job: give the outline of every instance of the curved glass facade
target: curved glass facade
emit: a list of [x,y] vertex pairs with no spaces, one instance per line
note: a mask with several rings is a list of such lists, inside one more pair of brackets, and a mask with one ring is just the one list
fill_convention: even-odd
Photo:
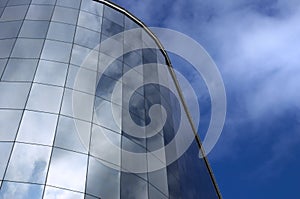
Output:
[[[58,198],[69,199],[99,199],[138,198],[162,199],[171,198],[191,199],[200,198],[206,199],[221,198],[206,161],[198,157],[199,145],[194,139],[183,155],[179,153],[179,145],[185,141],[179,140],[175,146],[163,148],[174,140],[180,123],[185,122],[186,135],[194,135],[186,114],[180,109],[181,103],[176,94],[170,92],[169,87],[176,87],[166,55],[156,39],[141,23],[125,11],[106,1],[78,0],[0,0],[0,157],[0,198],[29,199],[53,199]],[[162,120],[166,114],[164,126],[155,134],[149,136],[153,129],[142,128],[138,131],[134,130],[135,126],[127,122],[128,116],[139,128]],[[151,107],[160,103],[165,109],[151,118]],[[139,157],[138,161],[133,160],[129,154]],[[164,82],[169,86],[160,86],[158,82]],[[129,78],[124,78],[128,72],[132,74]],[[168,66],[161,70],[160,65]],[[178,159],[170,160],[175,155]]]

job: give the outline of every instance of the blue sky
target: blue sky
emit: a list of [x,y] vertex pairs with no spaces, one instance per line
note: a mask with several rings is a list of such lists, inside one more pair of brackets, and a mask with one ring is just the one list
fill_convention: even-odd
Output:
[[221,136],[215,148],[208,156],[224,199],[242,199],[247,198],[256,199],[297,198],[300,194],[300,146],[300,35],[300,0],[255,0],[251,1],[245,0],[207,0],[113,0],[118,4],[130,11],[148,25],[174,29],[188,35],[200,43],[209,53],[219,68],[223,78],[226,89],[228,102],[228,109],[225,125]]

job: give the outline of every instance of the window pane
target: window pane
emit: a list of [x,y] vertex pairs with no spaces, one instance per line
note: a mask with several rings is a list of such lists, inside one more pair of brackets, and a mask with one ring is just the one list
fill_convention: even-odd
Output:
[[81,6],[81,10],[83,10],[99,16],[102,16],[103,14],[103,4],[102,4],[98,2],[87,0],[82,0]]
[[[65,90],[65,91],[61,114],[80,119],[87,121],[91,121],[92,117],[94,98],[94,96],[86,94],[81,92],[75,91],[68,89]],[[75,111],[73,111],[73,107],[77,107]]]
[[60,189],[52,187],[46,186],[44,195],[43,199],[84,199],[84,195],[81,193],[79,193],[62,189]]
[[[147,183],[146,181],[135,175],[130,173],[126,173],[124,171],[121,175],[121,198],[137,198],[141,199],[148,198]],[[134,185],[134,189],[133,187],[132,185]]]
[[37,38],[45,38],[46,34],[48,29],[49,23],[48,21],[29,21],[25,20],[23,24],[20,33],[20,37]]
[[35,20],[50,20],[53,10],[53,6],[45,5],[31,5],[29,8],[26,18],[26,19]]
[[57,5],[65,7],[69,7],[77,9],[78,7],[79,9],[80,4],[80,0],[59,0],[58,2],[57,0]]
[[24,144],[20,143],[16,143],[14,147],[5,177],[5,180],[18,181],[37,183],[45,183],[46,174],[49,162],[51,150],[51,147]]
[[54,113],[58,113],[59,111],[63,92],[63,88],[38,84],[33,84],[30,94],[28,102],[26,108],[32,110],[44,111]]
[[22,111],[12,110],[0,110],[0,141],[14,141],[19,125],[22,114]]
[[17,141],[29,143],[41,144],[48,145],[52,145],[53,143],[54,137],[57,121],[58,116],[53,114],[44,113],[29,111],[25,111],[24,114],[20,127],[17,138]]
[[92,137],[91,142],[91,152],[89,153],[95,157],[115,165],[120,165],[120,160],[121,158],[120,154],[121,144],[121,135],[99,126],[93,125]]
[[56,41],[46,40],[43,51],[41,57],[43,59],[58,61],[64,62],[68,63],[69,61],[71,50],[72,45],[68,43],[60,42]]
[[10,143],[0,142],[0,152],[1,150],[0,156],[1,160],[0,169],[0,179],[2,180],[8,161],[11,151],[12,147],[12,143]]
[[65,8],[57,6],[56,5],[52,19],[54,21],[62,22],[70,24],[74,24],[75,25],[77,21],[78,14],[78,10],[71,9],[69,8]]
[[102,29],[103,34],[105,34],[105,35],[110,37],[111,36],[121,32],[125,29],[124,28],[118,24],[111,21],[105,18],[103,18],[103,22]]
[[82,46],[87,47],[91,49],[93,49],[99,45],[100,41],[100,33],[95,32],[84,28],[78,27],[77,26],[75,38],[75,43]]
[[16,6],[6,7],[0,19],[0,21],[9,21],[20,20],[24,19],[26,13],[28,8],[28,5],[23,5],[21,6]]
[[61,149],[54,148],[51,160],[47,181],[47,185],[50,185],[58,187],[65,188],[82,192],[84,192],[85,186],[86,177],[87,163],[87,155],[84,155],[73,152],[66,151]]
[[2,80],[9,81],[30,81],[30,83],[33,79],[34,74],[36,69],[37,64],[37,60],[25,59],[10,59],[8,63],[2,78]]
[[[121,113],[122,109],[121,106],[114,104],[110,102],[97,97],[96,96],[95,105],[95,110],[94,123],[105,127],[114,131],[118,133],[121,133],[120,130],[121,127],[118,126],[115,120],[116,119],[119,125],[120,123],[121,125]],[[112,108],[116,111],[115,114],[117,115],[116,118],[113,117],[112,112]]]
[[109,77],[110,77],[116,80],[121,80],[121,79],[123,72],[123,63],[121,61],[117,60],[116,60],[112,63],[111,63],[103,73]]
[[23,109],[25,105],[29,91],[30,87],[30,84],[24,83],[14,83],[0,82],[0,91],[1,95],[0,100],[0,108],[8,108]]
[[[93,70],[97,71],[97,66],[99,53],[97,51],[77,45],[74,45],[72,50],[72,54],[71,63],[75,65],[80,66]],[[88,57],[88,61],[87,59]]]
[[[120,198],[120,172],[117,170],[111,168],[106,165],[106,166],[100,162],[102,161],[96,159],[90,156],[89,161],[89,165],[87,181],[87,185],[86,192],[89,194],[102,198],[111,198],[116,199]],[[131,186],[136,186],[132,184]],[[130,198],[128,197],[123,197],[126,198]]]
[[15,39],[7,39],[3,40],[0,40],[0,58],[5,58],[9,57],[11,51],[13,47],[13,45],[15,41]]
[[2,186],[0,190],[0,198],[16,198],[16,196],[22,196],[22,198],[39,199],[41,199],[43,190],[43,186],[39,185],[29,184],[22,183],[8,182],[3,182]]
[[50,84],[60,86],[64,86],[66,79],[67,72],[68,66],[67,64],[42,60],[40,60],[37,71],[35,77],[34,81],[37,82],[48,84]]
[[47,38],[56,40],[68,42],[72,42],[73,40],[75,30],[75,26],[67,24],[52,22],[51,21],[48,33]]
[[55,140],[55,146],[79,152],[85,153],[89,152],[88,151],[90,136],[90,132],[91,124],[87,122],[85,122],[71,118],[60,116]]
[[68,73],[68,75],[66,87],[78,90],[78,91],[87,92],[85,93],[95,94],[96,78],[96,71],[93,71],[78,67],[70,65]]
[[165,194],[166,195],[168,195],[168,190],[167,173],[166,168],[164,168],[159,170],[151,172],[148,173],[148,181],[161,192]]
[[100,32],[101,28],[102,20],[102,18],[97,16],[96,15],[81,11],[79,16],[78,25],[95,31]]
[[104,6],[104,17],[105,17],[118,24],[121,26],[124,26],[124,14],[108,6]]
[[11,38],[17,37],[19,29],[20,29],[21,25],[21,21],[14,21],[10,22],[4,22],[0,23],[0,39]]
[[17,39],[17,40],[12,53],[12,57],[31,58],[39,58],[41,51],[43,43],[43,40],[41,39]]
[[149,185],[149,199],[159,199],[157,198],[162,199],[168,199],[168,197],[156,189],[156,188],[151,185]]

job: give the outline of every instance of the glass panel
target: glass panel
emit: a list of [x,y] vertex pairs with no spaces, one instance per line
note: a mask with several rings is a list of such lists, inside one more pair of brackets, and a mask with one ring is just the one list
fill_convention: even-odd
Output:
[[29,8],[26,18],[26,19],[35,20],[50,20],[53,10],[54,7],[53,6],[45,5],[31,5]]
[[0,7],[2,7],[6,6],[6,5],[8,1],[9,0],[4,0],[0,1]]
[[51,21],[50,26],[48,32],[47,38],[61,41],[68,42],[72,42],[74,37],[75,30],[75,26],[67,24],[52,22]]
[[31,145],[19,143],[16,143],[13,150],[7,170],[5,177],[5,180],[18,181],[37,183],[45,183],[46,174],[49,162],[51,150],[51,147],[40,146],[36,145]]
[[50,84],[60,86],[64,86],[66,79],[67,72],[68,66],[67,64],[42,60],[40,60],[39,64],[35,77],[34,81],[37,82],[48,84]]
[[56,128],[57,120],[58,116],[53,114],[44,113],[28,111],[25,111],[24,114],[20,127],[17,138],[17,141],[29,143],[41,144],[46,145],[51,145],[53,144],[54,136]]
[[0,110],[0,140],[3,141],[14,141],[19,125],[22,114],[22,111],[12,110]]
[[43,51],[41,57],[43,59],[58,61],[64,62],[68,63],[69,61],[71,50],[72,45],[68,43],[60,42],[56,41],[46,40]]
[[[118,81],[104,75],[102,75],[98,83],[96,90],[96,96],[98,96],[107,100],[110,101],[111,99],[112,94],[115,87],[119,84],[118,88],[119,87],[122,88],[122,87],[120,84],[122,83]],[[121,100],[117,101],[114,103],[117,103],[121,105]],[[122,92],[121,90],[119,95],[121,96]]]
[[[65,91],[64,98],[62,106],[62,110],[61,113],[68,116],[73,117],[87,121],[91,121],[92,119],[93,106],[94,100],[94,96],[93,96],[80,92],[67,89]],[[76,107],[76,110],[73,114],[73,107]]]
[[0,23],[0,39],[11,38],[17,37],[19,30],[21,26],[21,21],[13,21],[11,22],[4,22]]
[[7,39],[3,40],[0,40],[0,58],[5,58],[9,57],[10,54],[13,47],[13,45],[15,41],[15,39]]
[[31,0],[10,0],[7,5],[10,5],[8,6],[13,5],[20,5],[29,4]]
[[60,6],[56,6],[53,15],[52,20],[55,21],[62,22],[75,25],[77,21],[78,13],[79,11],[74,9],[59,7]]
[[166,196],[154,187],[151,185],[149,185],[149,199],[168,199],[168,197]]
[[[42,48],[44,40],[40,39],[17,39],[17,40],[12,53],[12,57],[31,58],[39,58]],[[29,49],[31,50],[28,50]]]
[[124,29],[123,27],[118,24],[111,21],[105,18],[103,18],[102,33],[107,36],[109,37],[119,33],[123,31]]
[[[89,161],[89,166],[87,180],[87,185],[86,192],[89,194],[102,198],[111,198],[116,199],[120,198],[120,172],[108,166],[108,163],[104,163],[107,164],[106,167],[101,161],[96,159],[90,156]],[[133,183],[131,186],[135,186]],[[129,197],[123,197],[126,198],[131,198]]]
[[57,113],[59,112],[62,96],[63,92],[63,88],[50,86],[43,85],[34,83],[31,90],[28,102],[26,108],[33,110],[44,111],[48,112]]
[[1,152],[0,157],[1,161],[0,168],[0,178],[2,181],[4,173],[7,165],[8,164],[8,160],[11,152],[12,147],[12,143],[8,143],[0,142],[0,150]]
[[79,9],[80,3],[82,1],[78,0],[59,0],[58,2],[57,0],[57,5],[65,7],[69,7],[77,9],[78,7]]
[[66,151],[61,149],[54,148],[49,169],[47,181],[47,185],[50,185],[58,187],[65,188],[82,192],[84,192],[85,188],[86,175],[87,165],[87,155],[84,155],[73,152]]
[[95,31],[100,32],[101,30],[102,18],[97,16],[96,15],[81,11],[79,16],[78,25]]
[[90,132],[91,124],[89,123],[74,119],[62,116],[60,116],[55,139],[55,146],[79,152],[86,153],[88,152],[88,149],[90,137]]
[[96,79],[97,73],[94,71],[89,70],[82,68],[76,66],[70,65],[69,69],[68,74],[67,80],[66,87],[74,89],[76,88],[76,90],[92,94],[95,94]]
[[46,34],[48,29],[49,23],[48,21],[29,21],[25,20],[23,24],[20,33],[20,37],[38,38],[45,38]]
[[8,63],[2,78],[2,80],[9,81],[30,81],[30,83],[33,79],[34,74],[36,69],[37,64],[37,60],[25,59],[10,59]]
[[[141,178],[133,174],[123,172],[121,175],[121,198],[129,198],[144,199],[148,198],[147,182]],[[134,188],[133,186],[134,184]]]
[[0,91],[1,95],[0,100],[0,107],[3,108],[8,108],[23,109],[25,105],[29,91],[30,87],[30,84],[24,83],[14,83],[0,82]]
[[123,63],[121,61],[117,60],[114,61],[114,62],[110,64],[104,72],[104,74],[116,80],[121,80],[121,79],[123,72]]
[[108,6],[104,6],[104,17],[120,25],[120,26],[124,26],[124,14]]
[[[43,186],[39,185],[29,184],[20,183],[10,182],[3,182],[2,186],[0,190],[0,198],[6,199],[6,198],[10,199],[14,198],[15,199],[28,199],[26,198],[35,199],[40,199],[42,198]],[[18,196],[17,198],[15,197]]]
[[155,50],[154,49],[144,48],[143,50],[142,48],[143,58],[143,62],[144,64],[151,63],[157,63],[157,54]]
[[149,183],[150,183],[158,189],[158,190],[166,195],[168,195],[168,190],[167,173],[166,168],[164,168],[159,170],[151,172],[148,173],[148,179]]
[[21,6],[16,6],[6,7],[0,19],[0,21],[12,21],[25,19],[24,18],[28,8],[28,5],[23,5]]
[[131,67],[135,67],[141,65],[142,63],[142,55],[141,50],[137,51],[133,51],[125,54],[124,57],[124,63]]
[[[122,60],[123,56],[123,41],[119,41],[115,40],[116,38],[109,40],[109,47],[107,44],[103,46],[102,44],[100,47],[100,52],[115,58],[120,59]],[[122,40],[122,38],[119,34],[118,36],[118,39]],[[103,38],[104,36],[105,35],[100,36]]]
[[77,27],[76,31],[75,40],[74,42],[79,45],[90,48],[91,49],[95,49],[93,48],[97,47],[100,42],[100,34],[96,32],[92,31],[89,30],[84,28],[78,27]]
[[[75,44],[73,47],[72,52],[71,64],[72,64],[83,67],[93,70],[97,71],[97,66],[99,53],[97,51],[86,48]],[[89,58],[88,59],[88,60],[85,59]]]
[[103,14],[103,4],[95,1],[86,0],[82,0],[81,6],[81,10],[83,10],[99,16],[102,16]]
[[[120,125],[121,123],[121,106],[114,104],[110,102],[97,97],[96,96],[95,105],[95,110],[94,123],[105,127],[114,131],[118,133],[121,133],[120,130],[121,127],[117,126],[117,124],[115,120],[115,118]],[[116,118],[113,117],[112,112],[112,108],[115,112],[116,116]]]
[[[94,197],[89,195],[85,195],[85,199],[100,199],[98,197]],[[0,184],[1,186],[1,182]]]
[[62,189],[60,189],[52,187],[46,186],[44,195],[43,199],[84,199],[84,194],[75,192]]
[[120,157],[121,139],[121,135],[99,126],[93,125],[92,137],[91,142],[91,155],[95,156],[95,157],[115,165],[120,165]]

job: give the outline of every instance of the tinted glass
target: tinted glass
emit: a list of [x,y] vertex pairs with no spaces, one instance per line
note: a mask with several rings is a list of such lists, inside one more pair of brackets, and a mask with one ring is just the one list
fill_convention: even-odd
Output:
[[24,19],[26,13],[28,8],[28,5],[22,5],[20,6],[16,6],[6,7],[0,19],[0,21],[9,21],[20,20]]
[[45,38],[46,34],[48,29],[49,23],[48,21],[29,21],[25,20],[23,24],[20,33],[19,37],[37,38]]
[[70,52],[71,54],[71,49],[72,45],[68,43],[60,42],[56,41],[46,40],[43,51],[41,57],[42,59],[58,61],[63,62],[69,62]]
[[48,32],[47,38],[51,39],[56,40],[67,42],[72,42],[73,40],[75,30],[75,26],[67,24],[59,23],[55,22],[51,22],[50,25]]
[[22,83],[14,83],[0,82],[0,91],[1,95],[0,102],[0,107],[3,108],[8,108],[23,109],[27,100],[28,92],[29,94],[30,84]]
[[16,110],[0,110],[0,141],[12,141],[15,139],[16,133],[18,129],[20,121],[22,115],[22,111]]
[[79,11],[75,10],[76,9],[65,8],[57,6],[56,6],[54,11],[52,19],[53,21],[62,22],[70,24],[74,24],[75,25],[77,20],[78,14]]
[[0,190],[0,198],[14,198],[17,196],[22,196],[22,198],[39,199],[42,197],[43,187],[44,186],[32,184],[19,183],[11,182],[3,182],[2,186]]
[[32,81],[34,76],[35,71],[37,66],[37,60],[32,59],[10,59],[5,70],[3,75],[2,80],[9,81]]
[[15,45],[11,56],[13,57],[32,58],[38,58],[40,55],[44,41],[40,39],[17,39],[16,43]]
[[21,21],[14,21],[10,22],[1,22],[0,25],[0,39],[11,38],[12,38],[16,37],[19,31],[21,25]]
[[31,5],[29,8],[28,12],[26,16],[26,19],[35,20],[50,20],[53,10],[54,7],[53,6],[45,5]]

